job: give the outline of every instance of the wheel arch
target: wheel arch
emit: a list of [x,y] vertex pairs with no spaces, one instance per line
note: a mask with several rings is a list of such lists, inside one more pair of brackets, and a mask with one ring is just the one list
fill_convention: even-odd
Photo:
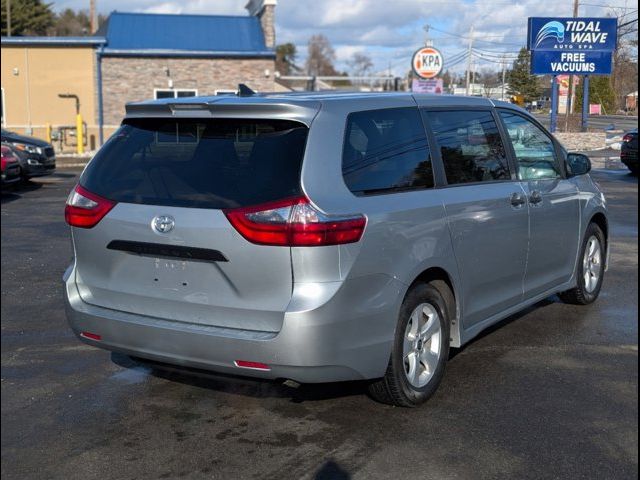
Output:
[[605,239],[605,249],[606,253],[605,258],[606,259],[605,268],[606,269],[608,268],[610,247],[609,230],[609,225],[608,220],[606,216],[603,212],[598,211],[591,216],[587,226],[592,223],[596,224],[602,231],[604,235]]
[[595,223],[603,232],[605,236],[605,240],[608,245],[609,239],[609,228],[608,221],[603,212],[597,212],[591,216],[589,223]]
[[439,290],[447,303],[450,319],[450,346],[458,348],[461,344],[460,324],[461,326],[460,315],[461,310],[459,300],[460,296],[457,293],[453,278],[443,267],[432,266],[419,273],[409,286],[407,292],[414,286],[421,283],[429,283]]

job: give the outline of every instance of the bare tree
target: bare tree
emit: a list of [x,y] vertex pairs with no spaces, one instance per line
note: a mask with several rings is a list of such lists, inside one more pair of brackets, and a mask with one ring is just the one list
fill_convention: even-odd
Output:
[[484,85],[483,92],[485,97],[490,97],[493,92],[494,94],[500,85],[502,80],[502,76],[500,71],[497,71],[490,68],[484,68],[481,72],[482,81]]
[[308,43],[308,54],[306,62],[307,75],[324,75],[328,76],[337,75],[334,65],[334,62],[336,58],[335,52],[328,39],[322,34],[312,35]]
[[365,76],[373,66],[371,58],[365,54],[355,52],[352,57],[347,63],[349,65],[351,72],[354,76]]
[[638,80],[638,60],[637,56],[638,36],[638,15],[637,10],[630,10],[611,8],[609,15],[618,19],[617,44],[613,56],[613,70],[611,80],[611,84],[615,93],[616,99],[616,107],[621,108],[625,106],[625,96],[632,91],[637,90]]

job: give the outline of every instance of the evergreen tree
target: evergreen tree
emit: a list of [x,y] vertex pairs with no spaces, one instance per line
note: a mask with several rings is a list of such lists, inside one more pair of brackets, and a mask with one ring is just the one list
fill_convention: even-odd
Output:
[[[51,4],[46,4],[39,0],[11,0],[10,6],[11,24],[11,35],[45,35],[54,22],[54,15],[51,9]],[[4,36],[8,34],[7,1],[1,0],[1,34]]]
[[523,96],[525,102],[535,101],[539,98],[541,91],[540,83],[538,78],[530,73],[530,61],[531,63],[530,52],[525,48],[521,48],[517,58],[513,63],[512,68],[507,74],[507,81],[509,85],[508,93],[511,95],[519,95]]
[[[589,87],[589,104],[602,104],[603,114],[614,114],[616,107],[616,96],[611,84],[611,80],[609,76],[590,76]],[[576,87],[576,96],[575,111],[581,111],[583,98],[583,92],[582,81],[581,84]]]

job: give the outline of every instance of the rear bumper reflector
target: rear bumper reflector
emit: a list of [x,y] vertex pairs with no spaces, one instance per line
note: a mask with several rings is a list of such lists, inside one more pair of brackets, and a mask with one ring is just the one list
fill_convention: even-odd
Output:
[[272,369],[267,365],[263,363],[257,362],[238,360],[237,359],[234,363],[236,367],[243,368],[258,370],[268,371]]
[[84,331],[80,333],[80,337],[81,336],[88,339],[96,341],[101,341],[101,335],[100,335],[93,333]]

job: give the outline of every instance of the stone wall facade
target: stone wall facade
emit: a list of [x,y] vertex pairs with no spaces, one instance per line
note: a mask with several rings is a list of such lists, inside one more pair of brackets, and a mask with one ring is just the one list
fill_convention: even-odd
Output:
[[120,123],[125,113],[125,103],[153,99],[155,89],[170,89],[170,82],[173,89],[196,89],[199,96],[215,94],[215,90],[235,90],[240,82],[257,91],[273,91],[275,87],[274,77],[275,63],[274,59],[252,58],[171,58],[147,57],[103,57],[102,62],[103,105],[104,123],[106,128]]

